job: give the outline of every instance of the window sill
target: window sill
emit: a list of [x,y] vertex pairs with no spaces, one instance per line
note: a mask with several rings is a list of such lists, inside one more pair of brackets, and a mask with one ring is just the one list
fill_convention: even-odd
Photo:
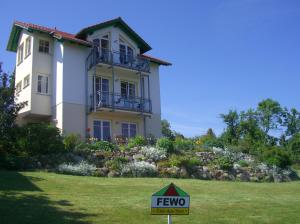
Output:
[[37,95],[50,96],[52,95],[48,93],[44,93],[36,92]]
[[23,61],[23,60],[19,62],[17,64],[18,67]]
[[23,58],[25,59],[31,55],[31,53],[30,53]]
[[24,86],[23,89],[24,89],[30,85],[29,83],[28,85]]
[[52,54],[50,52],[46,53],[48,52],[37,51],[42,54],[51,56]]

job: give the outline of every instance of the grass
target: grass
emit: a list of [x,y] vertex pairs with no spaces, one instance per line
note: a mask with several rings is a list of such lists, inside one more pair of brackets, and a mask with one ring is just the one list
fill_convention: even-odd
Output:
[[74,224],[85,223],[114,224],[112,223],[148,224],[167,223],[167,216],[150,216],[150,195],[169,183],[173,182],[190,194],[191,198],[190,216],[173,216],[173,223],[198,223],[226,223],[230,224],[271,223],[299,223],[300,217],[300,182],[280,183],[257,183],[225,182],[190,180],[147,178],[105,178],[72,176],[41,172],[16,172],[0,171],[0,223],[7,223],[11,224],[18,223],[27,224],[56,223],[70,223]]

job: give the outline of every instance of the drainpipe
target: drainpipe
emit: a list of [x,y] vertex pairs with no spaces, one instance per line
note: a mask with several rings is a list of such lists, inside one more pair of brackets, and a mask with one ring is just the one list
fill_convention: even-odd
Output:
[[112,65],[111,63],[112,69],[112,108],[113,112],[115,108],[115,96],[114,98],[115,92],[115,74],[114,69],[113,54],[111,50],[111,61]]
[[143,118],[144,128],[144,138],[146,138],[146,117],[144,114]]
[[96,112],[96,93],[97,95],[96,90],[96,65],[95,67],[95,71],[93,75],[93,102],[94,106],[93,104],[94,112]]
[[88,136],[87,130],[88,128],[88,110],[89,112],[88,103],[88,97],[89,99],[88,92],[88,61],[87,59],[89,58],[86,58],[85,63],[85,91],[86,96],[85,97],[85,113],[86,111],[85,116],[85,138],[89,137]]

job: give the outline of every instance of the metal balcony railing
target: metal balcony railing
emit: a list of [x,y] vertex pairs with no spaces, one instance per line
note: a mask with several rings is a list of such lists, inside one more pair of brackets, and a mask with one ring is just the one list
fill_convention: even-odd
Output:
[[99,91],[95,94],[91,96],[91,101],[92,109],[110,108],[137,112],[146,113],[151,113],[152,111],[152,107],[151,100],[140,97],[130,96],[122,96],[121,94],[108,92]]
[[91,51],[87,58],[87,63],[88,69],[90,69],[94,66],[100,63],[101,63],[119,66],[138,71],[146,72],[150,72],[150,64],[149,60],[138,55],[137,56],[130,54],[126,54],[122,52],[113,51],[113,52],[105,48],[94,47]]

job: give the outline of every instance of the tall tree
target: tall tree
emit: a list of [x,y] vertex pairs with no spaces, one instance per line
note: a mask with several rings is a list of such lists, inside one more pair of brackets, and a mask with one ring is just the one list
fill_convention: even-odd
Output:
[[240,118],[238,113],[234,110],[231,110],[227,113],[229,114],[222,114],[220,115],[223,120],[223,121],[227,126],[226,130],[223,134],[223,139],[224,137],[226,142],[230,144],[237,144],[237,143],[239,139],[239,130]]
[[247,141],[252,145],[256,145],[265,143],[266,137],[259,125],[259,122],[258,113],[252,109],[250,109],[246,112],[241,111],[240,115],[240,127],[239,127],[242,138]]
[[19,110],[23,108],[26,103],[16,103],[15,99],[14,76],[14,75],[9,76],[7,73],[3,72],[2,67],[2,63],[0,63],[0,141],[9,140],[11,131],[13,127]]
[[174,138],[175,138],[173,131],[171,129],[170,123],[165,119],[164,119],[162,120],[161,121],[162,135],[165,137],[173,139]]
[[282,109],[280,105],[277,101],[272,100],[272,99],[269,98],[259,102],[257,109],[258,116],[260,125],[267,136],[269,132],[269,131],[273,129],[277,129],[277,128],[282,121],[281,118],[282,113]]
[[286,127],[285,134],[287,136],[291,136],[295,135],[295,134],[300,132],[300,112],[293,108],[289,110],[286,108],[284,108],[283,115],[283,121],[282,126]]

